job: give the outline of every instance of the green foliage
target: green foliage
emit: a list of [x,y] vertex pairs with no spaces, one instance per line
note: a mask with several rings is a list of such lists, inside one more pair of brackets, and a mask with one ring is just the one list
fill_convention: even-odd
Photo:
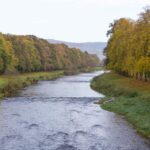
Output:
[[114,70],[115,71],[126,76],[133,77],[137,79],[146,80],[150,79],[150,8],[145,8],[145,11],[143,12],[139,15],[139,19],[136,21],[130,19],[122,18],[118,20],[115,20],[110,26],[110,31],[109,29],[108,34],[110,37],[107,47],[105,49],[105,53],[107,56],[106,64],[108,69]]
[[42,71],[63,70],[74,70],[82,68],[94,67],[98,65],[99,65],[99,60],[97,56],[88,54],[80,51],[79,49],[71,48],[70,48],[63,44],[51,44],[49,43],[45,40],[37,38],[38,37],[27,35],[29,36],[4,35],[6,34],[0,34],[0,74],[7,74],[19,72],[23,73],[26,72],[37,72]]
[[[106,97],[102,100],[100,100],[99,104],[101,104],[102,108],[106,109],[107,110],[115,112],[122,115],[126,116],[127,120],[133,124],[138,132],[147,137],[150,138],[150,95],[149,90],[150,92],[150,86],[148,82],[145,82],[129,78],[113,73],[108,73],[110,74],[105,74],[101,76],[94,78],[91,84],[91,87],[97,91],[102,93],[106,95],[108,97]],[[113,98],[110,97],[114,97],[112,102],[107,101]]]

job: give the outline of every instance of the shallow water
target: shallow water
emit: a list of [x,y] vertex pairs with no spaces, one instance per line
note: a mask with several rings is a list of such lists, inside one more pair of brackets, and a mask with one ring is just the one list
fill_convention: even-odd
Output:
[[0,150],[150,150],[149,146],[145,142],[145,140],[138,135],[132,127],[122,117],[110,112],[108,112],[102,109],[97,105],[93,103],[97,101],[104,95],[99,94],[91,89],[89,85],[92,78],[97,75],[104,72],[96,72],[94,73],[89,73],[72,76],[63,77],[52,81],[44,81],[40,82],[36,85],[31,86],[24,89],[20,93],[17,97],[9,98],[5,100],[0,103]]

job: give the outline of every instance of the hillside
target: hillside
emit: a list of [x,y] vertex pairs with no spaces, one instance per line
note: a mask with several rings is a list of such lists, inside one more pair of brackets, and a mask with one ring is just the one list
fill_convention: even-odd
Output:
[[99,58],[102,59],[104,58],[103,51],[104,47],[105,49],[106,43],[107,42],[91,42],[77,43],[62,41],[50,39],[48,39],[48,42],[56,44],[60,44],[63,43],[70,47],[71,48],[78,48],[83,51],[86,51],[90,54],[94,54],[98,55]]

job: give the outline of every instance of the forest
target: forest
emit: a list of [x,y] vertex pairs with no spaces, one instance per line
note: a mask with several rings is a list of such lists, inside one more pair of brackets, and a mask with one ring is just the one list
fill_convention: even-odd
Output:
[[109,37],[108,44],[104,51],[107,57],[106,62],[106,64],[107,68],[125,76],[135,78],[139,80],[143,80],[146,81],[150,79],[150,7],[146,7],[143,12],[140,13],[138,19],[134,20],[126,18],[122,18],[118,20],[116,20],[112,23],[110,24],[110,28],[107,33]]
[[74,48],[70,48],[67,46],[63,44],[49,44],[47,40],[41,39],[35,36],[31,35],[18,35],[4,34],[0,33],[0,74],[12,74],[16,73],[35,72],[43,71],[62,70],[73,70],[85,68],[92,67],[99,65],[99,60],[97,56],[95,55],[88,54],[87,52],[82,52],[78,49]]

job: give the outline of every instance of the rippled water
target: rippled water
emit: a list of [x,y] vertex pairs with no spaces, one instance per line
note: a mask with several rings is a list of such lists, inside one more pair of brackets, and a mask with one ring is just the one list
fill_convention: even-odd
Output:
[[89,73],[72,76],[63,77],[59,79],[51,81],[46,81],[40,82],[36,85],[31,86],[25,89],[20,93],[18,97],[9,98],[5,100],[0,103],[0,150],[150,150],[149,146],[146,144],[144,139],[137,135],[134,129],[123,119],[119,116],[113,113],[105,111],[98,106],[94,102],[99,100],[104,95],[99,94],[94,91],[90,89],[89,82],[93,77],[103,72],[96,72],[94,73]]

